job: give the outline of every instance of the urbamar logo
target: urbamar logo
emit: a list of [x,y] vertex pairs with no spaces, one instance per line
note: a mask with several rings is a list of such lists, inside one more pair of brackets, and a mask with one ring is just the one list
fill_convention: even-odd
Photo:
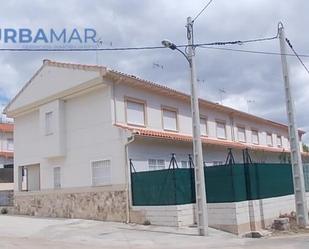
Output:
[[19,43],[31,45],[32,44],[42,45],[55,44],[84,44],[91,45],[96,43],[96,37],[97,33],[95,29],[91,28],[77,29],[78,28],[68,29],[63,29],[59,30],[51,28],[52,29],[47,29],[39,28],[35,30],[27,28],[20,28],[16,29],[12,28],[0,28],[0,39],[1,43],[6,45]]

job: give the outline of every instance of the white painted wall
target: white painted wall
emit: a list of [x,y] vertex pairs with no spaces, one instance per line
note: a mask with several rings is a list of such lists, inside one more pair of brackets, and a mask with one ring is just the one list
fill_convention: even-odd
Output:
[[[91,161],[107,159],[111,160],[112,170],[112,184],[125,184],[125,153],[123,143],[124,132],[112,125],[111,102],[111,87],[102,85],[101,87],[97,87],[87,93],[78,95],[62,101],[53,102],[43,106],[40,109],[18,117],[15,119],[16,133],[16,143],[15,172],[18,166],[25,166],[31,164],[40,163],[41,190],[54,188],[53,167],[61,167],[61,186],[64,188],[92,186]],[[62,132],[58,133],[57,128],[55,134],[60,134],[53,140],[49,140],[42,131],[43,127],[42,122],[46,110],[54,110],[56,114],[62,107],[61,113],[55,122],[56,126],[61,122],[64,128]],[[58,146],[65,145],[64,154],[60,156]],[[18,174],[14,174],[16,179]]]
[[16,100],[9,106],[8,110],[9,112],[26,106],[41,100],[43,100],[59,93],[67,90],[100,76],[99,70],[90,71],[66,68],[62,67],[48,66],[44,66],[32,80],[30,84],[26,87]]
[[[137,171],[149,170],[148,163],[148,159],[161,159],[165,160],[165,167],[168,168],[172,153],[176,153],[176,159],[180,168],[181,166],[181,161],[188,161],[188,154],[192,154],[192,146],[191,142],[177,142],[170,140],[165,140],[145,138],[137,138],[134,142],[129,145],[128,150],[129,158],[131,158],[135,167]],[[226,159],[227,155],[227,148],[223,148],[222,146],[206,145],[208,146],[203,145],[203,156],[207,166],[220,161],[224,163]],[[255,162],[263,162],[276,163],[280,162],[279,157],[280,153],[250,152],[252,160]],[[242,151],[238,150],[233,150],[233,153],[236,163],[243,163]]]
[[[146,102],[146,112],[147,122],[146,127],[155,130],[162,130],[162,119],[161,106],[167,106],[179,109],[178,110],[179,133],[184,134],[192,134],[190,103],[186,101],[180,100],[167,96],[163,96],[153,92],[125,85],[119,84],[115,88],[115,92],[117,116],[116,123],[126,123],[125,114],[125,98],[130,97],[142,100]],[[227,140],[238,141],[237,136],[237,126],[240,125],[246,128],[247,144],[252,144],[251,135],[251,130],[254,129],[259,131],[259,139],[260,145],[267,146],[266,139],[266,132],[271,132],[273,135],[274,147],[277,147],[276,140],[276,134],[283,136],[283,148],[289,149],[288,139],[287,141],[288,134],[287,129],[279,128],[275,126],[267,125],[244,119],[237,116],[233,117],[233,122],[229,114],[201,107],[200,110],[200,114],[207,117],[208,135],[211,138],[217,138],[216,133],[216,121],[218,120],[226,122]],[[232,129],[234,132],[234,139],[232,133]]]

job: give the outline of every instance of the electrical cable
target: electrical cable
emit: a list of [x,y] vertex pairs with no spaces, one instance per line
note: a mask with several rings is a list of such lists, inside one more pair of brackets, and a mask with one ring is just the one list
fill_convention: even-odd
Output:
[[[106,48],[102,48],[98,47],[94,48],[0,48],[0,51],[23,52],[40,52],[44,51],[49,52],[72,52],[76,51],[80,52],[87,51],[120,51],[141,50],[164,49],[167,47],[163,46],[141,46],[139,47],[124,47]],[[199,47],[204,46],[211,46],[218,45],[216,46],[231,45],[237,45],[235,44],[242,45],[248,43],[267,41],[272,40],[277,38],[279,36],[275,35],[277,36],[254,39],[246,40],[226,41],[222,41],[206,43],[202,43],[191,45],[177,45],[178,48],[185,48],[189,46]]]
[[[201,48],[217,50],[230,51],[246,53],[258,54],[269,55],[277,55],[296,56],[295,54],[285,53],[287,54],[282,54],[278,52],[272,52],[262,51],[250,50],[234,49],[230,48],[212,47],[207,46],[201,45],[203,46],[198,46]],[[309,59],[309,55],[305,54],[300,54],[297,56],[302,57],[308,57]]]
[[192,21],[193,22],[203,13],[212,2],[214,0],[210,0],[204,7],[196,16]]
[[286,42],[289,46],[293,52],[296,57],[297,57],[299,61],[307,72],[309,75],[309,70],[301,59],[300,57],[294,49],[290,41],[288,41],[290,40],[286,38],[286,40],[285,38]]

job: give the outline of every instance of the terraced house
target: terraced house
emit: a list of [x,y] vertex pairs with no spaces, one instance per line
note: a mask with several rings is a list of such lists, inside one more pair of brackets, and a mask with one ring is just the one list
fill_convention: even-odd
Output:
[[[44,59],[43,65],[10,103],[6,108],[7,115],[14,118],[15,146],[14,168],[15,174],[15,204],[19,213],[51,216],[89,218],[105,220],[128,221],[132,218],[130,196],[129,166],[128,159],[133,159],[136,171],[157,170],[167,168],[172,153],[175,153],[179,167],[188,168],[188,154],[192,153],[192,133],[189,95],[174,90],[164,86],[100,66],[93,66],[55,62]],[[287,126],[202,99],[200,99],[200,121],[205,163],[208,167],[225,162],[228,148],[232,148],[236,162],[242,162],[242,149],[249,148],[253,160],[257,162],[277,162],[289,160],[285,155],[289,151],[288,130]],[[300,140],[305,132],[299,131]],[[303,156],[308,158],[308,153],[302,152]]]

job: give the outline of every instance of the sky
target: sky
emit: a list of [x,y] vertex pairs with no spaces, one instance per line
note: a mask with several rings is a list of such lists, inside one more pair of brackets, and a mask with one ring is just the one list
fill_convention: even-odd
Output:
[[[165,0],[149,1],[132,0],[122,1],[118,0],[66,1],[61,0],[45,1],[41,0],[17,1],[12,0],[1,3],[0,28],[62,29],[85,28],[94,28],[102,42],[101,47],[160,46],[163,39],[168,39],[177,44],[186,44],[186,18],[190,16],[195,17],[208,1],[200,0],[189,1],[185,0]],[[280,56],[255,54],[203,48],[196,48],[197,75],[200,97],[278,122],[286,123],[285,100]],[[180,53],[166,49],[157,50],[127,51],[76,52],[0,52],[0,105],[5,105],[31,77],[42,64],[44,58],[58,61],[102,65],[189,93],[189,70],[186,60]],[[309,54],[309,38],[307,25],[309,21],[309,1],[303,0],[214,0],[194,23],[194,37],[196,43],[241,40],[276,36],[278,21],[283,21],[287,38],[291,41],[295,50],[300,54]],[[309,133],[308,101],[309,95],[309,75],[295,57],[289,57],[290,75],[296,110],[298,127]],[[239,45],[225,45],[224,48],[230,48],[274,52],[279,52],[279,39],[269,41]],[[304,142],[309,143],[309,134],[304,136]],[[304,63],[309,66],[309,58],[303,58]]]

